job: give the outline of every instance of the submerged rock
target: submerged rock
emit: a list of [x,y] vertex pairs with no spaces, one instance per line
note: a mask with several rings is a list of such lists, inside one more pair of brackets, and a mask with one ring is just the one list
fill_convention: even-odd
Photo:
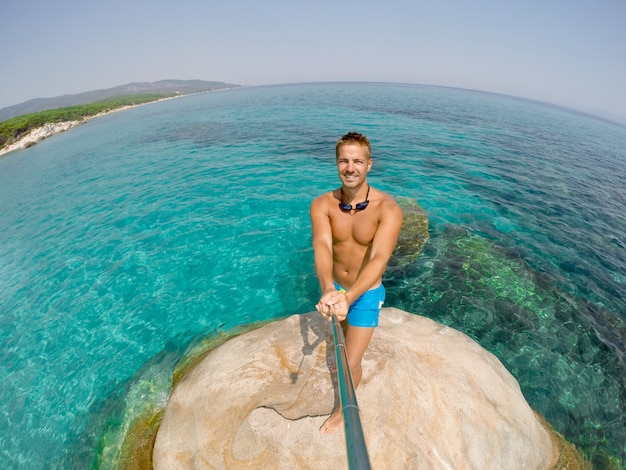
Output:
[[461,330],[492,351],[519,382],[527,400],[548,419],[554,428],[563,433],[588,455],[596,469],[626,469],[624,456],[626,401],[624,346],[626,342],[626,331],[617,305],[598,304],[584,298],[582,291],[569,292],[564,278],[554,277],[544,268],[538,269],[530,264],[523,244],[507,247],[484,231],[453,224],[438,225],[419,260],[401,275],[385,276],[385,287],[393,305],[403,305],[422,315]]
[[[393,308],[384,308],[381,313],[380,324],[364,357],[362,382],[357,392],[360,414],[372,468],[381,469],[415,468],[436,469],[550,469],[560,457],[557,442],[526,402],[515,379],[495,357],[464,334],[428,319]],[[153,455],[154,469],[196,469],[255,468],[291,469],[348,468],[343,429],[331,436],[320,434],[319,428],[339,398],[331,371],[336,366],[330,325],[314,312],[277,321],[232,339],[211,351],[181,379],[173,390],[157,435]]]
[[401,270],[416,260],[423,249],[429,238],[428,225],[428,217],[426,212],[419,204],[416,200],[406,197],[397,197],[396,201],[403,211],[403,222],[398,241],[387,266],[387,272],[393,272]]

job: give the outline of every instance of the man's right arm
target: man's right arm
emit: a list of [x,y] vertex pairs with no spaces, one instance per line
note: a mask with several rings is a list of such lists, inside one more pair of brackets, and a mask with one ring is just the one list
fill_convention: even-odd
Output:
[[325,200],[328,196],[322,195],[313,201],[310,208],[310,213],[312,228],[312,242],[314,250],[314,265],[322,293],[322,297],[318,306],[318,310],[323,309],[320,313],[327,314],[328,306],[322,304],[323,299],[330,293],[334,293],[335,289],[333,279],[332,231],[328,211],[328,206]]

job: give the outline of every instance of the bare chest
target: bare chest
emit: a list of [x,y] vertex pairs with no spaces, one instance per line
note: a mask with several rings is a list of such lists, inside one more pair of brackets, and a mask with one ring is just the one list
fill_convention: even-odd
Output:
[[378,227],[378,220],[374,217],[367,217],[364,211],[354,214],[336,213],[331,216],[331,222],[333,237],[333,244],[348,244],[355,243],[366,247],[370,246]]

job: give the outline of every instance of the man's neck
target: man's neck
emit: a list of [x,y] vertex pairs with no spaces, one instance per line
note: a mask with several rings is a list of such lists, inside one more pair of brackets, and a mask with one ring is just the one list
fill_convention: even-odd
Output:
[[361,185],[355,188],[346,188],[343,184],[340,189],[340,193],[342,197],[342,202],[347,203],[351,203],[355,201],[360,202],[365,200],[369,187],[368,181],[364,181]]

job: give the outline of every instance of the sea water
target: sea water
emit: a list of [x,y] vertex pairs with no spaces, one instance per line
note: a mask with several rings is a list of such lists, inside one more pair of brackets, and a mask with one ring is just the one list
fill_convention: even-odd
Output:
[[501,96],[454,89],[388,84],[308,84],[230,89],[150,104],[92,120],[80,127],[0,159],[0,467],[4,468],[83,468],[108,458],[132,416],[148,402],[163,408],[170,390],[172,369],[193,342],[237,326],[312,311],[320,293],[313,269],[308,207],[314,196],[339,186],[334,161],[334,141],[348,130],[363,132],[371,138],[374,162],[369,181],[378,189],[417,200],[429,214],[430,242],[414,264],[386,274],[387,304],[459,328],[495,354],[516,377],[530,405],[599,467],[625,461],[626,215],[626,128],[557,107]]

